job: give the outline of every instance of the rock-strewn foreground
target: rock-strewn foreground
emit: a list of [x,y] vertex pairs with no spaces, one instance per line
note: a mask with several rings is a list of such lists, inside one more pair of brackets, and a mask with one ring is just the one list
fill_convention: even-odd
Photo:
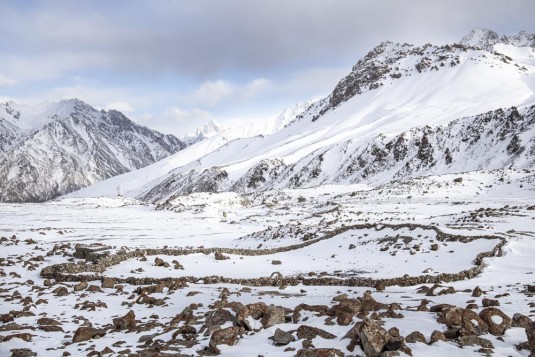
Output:
[[155,206],[124,198],[72,199],[33,205],[0,204],[0,356],[98,356],[102,355],[163,356],[227,355],[232,356],[404,356],[465,355],[528,356],[535,353],[535,313],[534,240],[535,201],[533,172],[521,170],[479,172],[395,182],[371,190],[365,186],[321,187],[313,189],[272,191],[242,196],[235,193],[197,194],[176,198]]

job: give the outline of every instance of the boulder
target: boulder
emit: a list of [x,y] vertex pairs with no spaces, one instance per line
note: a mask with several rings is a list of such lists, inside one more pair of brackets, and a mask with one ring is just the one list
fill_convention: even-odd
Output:
[[99,337],[106,335],[106,331],[104,329],[100,329],[89,327],[79,327],[76,331],[73,337],[72,342],[75,343],[80,342],[87,341],[94,338]]
[[524,315],[519,313],[515,313],[513,316],[512,321],[512,327],[518,327],[527,328],[531,322],[531,319],[528,317]]
[[530,350],[533,353],[531,354],[535,354],[535,322],[531,322],[526,328],[525,330],[527,337]]
[[341,357],[345,356],[343,352],[338,349],[330,348],[317,348],[315,349],[302,349],[297,352],[296,357]]
[[301,325],[297,330],[297,333],[298,339],[312,339],[318,336],[325,339],[332,339],[336,338],[336,336],[328,332],[318,328],[305,325]]
[[360,331],[359,337],[362,344],[362,348],[364,352],[367,357],[376,357],[380,356],[384,349],[386,344],[391,338],[387,331],[375,322],[371,320],[365,320]]
[[486,339],[473,335],[469,335],[467,336],[462,336],[459,338],[459,342],[461,346],[472,346],[474,345],[479,346],[485,348],[494,348],[492,342]]
[[425,337],[422,333],[418,331],[414,331],[405,337],[405,341],[408,343],[415,343],[417,342],[426,343],[426,341]]
[[216,346],[223,344],[227,345],[232,346],[236,344],[239,338],[245,331],[242,327],[235,326],[231,326],[226,328],[215,331],[210,338],[209,345],[209,349],[212,353],[219,354],[220,350]]
[[287,332],[277,328],[272,338],[276,346],[277,345],[287,345],[290,343],[295,341],[295,337],[293,336],[291,332]]
[[101,286],[103,288],[113,288],[115,284],[115,280],[112,278],[103,278]]
[[[512,324],[512,319],[509,317],[499,309],[491,307],[482,310],[479,315],[484,322],[488,325],[488,330],[492,335],[499,336],[503,335],[507,329],[511,328]],[[501,320],[499,323],[494,320]]]
[[283,307],[271,306],[263,313],[261,321],[263,328],[268,328],[277,324],[280,324],[285,323],[285,310]]
[[446,341],[446,338],[443,332],[436,330],[434,330],[431,335],[429,344],[433,344],[439,341]]
[[483,298],[482,302],[482,306],[485,307],[501,306],[498,300],[493,299]]
[[231,258],[227,256],[218,251],[217,250],[214,254],[216,260],[226,260]]
[[127,314],[121,317],[115,318],[113,320],[113,324],[116,330],[130,329],[134,328],[136,324],[135,315],[134,311],[130,310]]

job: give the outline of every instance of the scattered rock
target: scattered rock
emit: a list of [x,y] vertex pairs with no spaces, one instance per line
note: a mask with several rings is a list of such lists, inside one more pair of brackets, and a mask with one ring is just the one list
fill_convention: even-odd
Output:
[[527,337],[530,350],[533,353],[531,354],[535,354],[535,322],[532,321],[526,328],[525,330]]
[[498,300],[491,299],[485,298],[483,298],[482,302],[482,306],[485,307],[501,306]]
[[280,324],[285,323],[285,311],[283,307],[269,306],[263,315],[261,321],[263,328],[268,328],[275,325],[276,324]]
[[376,357],[380,356],[387,343],[390,339],[390,336],[386,330],[380,326],[376,322],[369,320],[365,320],[359,335],[362,346],[364,352],[367,357]]
[[531,319],[526,316],[519,313],[515,313],[513,316],[512,321],[512,327],[518,327],[527,328],[531,322]]
[[235,345],[240,337],[245,331],[242,327],[233,326],[215,331],[212,335],[209,342],[209,348],[212,353],[220,354],[220,350],[216,347],[219,345],[224,344],[231,346]]
[[483,292],[480,288],[479,286],[476,286],[472,292],[472,297],[480,297],[483,293]]
[[336,338],[336,336],[328,332],[318,328],[305,325],[301,325],[297,330],[297,333],[298,339],[312,339],[318,336],[325,339],[332,339]]
[[272,265],[280,265],[283,263],[279,260],[272,260]]
[[215,259],[218,260],[226,260],[231,258],[227,256],[218,251],[216,251],[214,255],[215,255]]
[[113,288],[115,284],[115,280],[112,278],[103,278],[101,286],[103,288]]
[[73,337],[72,342],[74,343],[86,341],[88,340],[106,335],[106,331],[103,329],[98,329],[90,327],[79,327],[76,331]]
[[122,317],[116,318],[113,319],[113,324],[116,330],[131,329],[135,327],[136,325],[135,315],[134,311],[130,310],[127,314]]
[[341,357],[345,356],[343,352],[338,349],[330,348],[318,348],[316,349],[302,349],[297,352],[296,357]]
[[446,341],[446,338],[443,332],[436,330],[434,330],[431,335],[429,344],[433,344],[439,341]]
[[19,349],[11,349],[11,357],[30,357],[37,356],[37,353],[36,353],[31,350],[27,348],[21,348]]
[[295,341],[295,337],[293,336],[291,332],[286,332],[278,328],[277,328],[273,336],[273,340],[276,345],[287,345],[292,342]]
[[435,243],[431,245],[430,248],[431,251],[437,251],[439,249],[439,245]]
[[415,342],[427,343],[425,337],[422,333],[418,331],[414,331],[405,337],[405,341],[408,343],[417,343]]
[[494,348],[492,342],[486,339],[476,336],[472,335],[468,335],[466,336],[462,336],[459,338],[459,342],[461,346],[471,346],[475,345],[480,346],[484,348]]
[[[496,308],[490,307],[482,310],[479,314],[481,318],[488,326],[488,332],[495,336],[499,336],[503,335],[505,331],[511,327],[512,323],[512,319],[505,314],[500,310]],[[498,324],[495,320],[502,320]]]
[[69,293],[67,288],[63,286],[56,288],[53,292],[56,296],[60,297],[61,296],[65,296]]

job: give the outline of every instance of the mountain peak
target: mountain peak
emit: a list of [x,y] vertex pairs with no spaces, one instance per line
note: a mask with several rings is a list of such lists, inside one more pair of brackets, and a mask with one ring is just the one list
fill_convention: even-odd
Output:
[[459,43],[466,46],[484,49],[489,51],[493,50],[494,45],[501,43],[512,45],[518,47],[535,47],[535,32],[530,32],[523,30],[514,35],[509,36],[507,35],[500,36],[493,30],[475,27],[477,28],[472,29],[469,34],[463,37]]

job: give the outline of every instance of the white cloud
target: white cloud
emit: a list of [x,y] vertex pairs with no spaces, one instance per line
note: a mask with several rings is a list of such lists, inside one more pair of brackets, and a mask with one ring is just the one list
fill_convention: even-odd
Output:
[[107,110],[111,110],[111,109],[119,111],[125,114],[126,114],[130,113],[134,111],[133,107],[127,102],[123,101],[115,101],[106,105],[105,108]]
[[217,80],[215,81],[208,81],[201,83],[199,87],[195,90],[193,94],[184,97],[185,100],[194,103],[202,105],[213,106],[228,98],[236,91],[236,87],[231,83],[227,81],[221,80]]
[[3,73],[0,73],[0,86],[12,86],[17,84],[17,81],[16,81],[12,79],[7,78]]

